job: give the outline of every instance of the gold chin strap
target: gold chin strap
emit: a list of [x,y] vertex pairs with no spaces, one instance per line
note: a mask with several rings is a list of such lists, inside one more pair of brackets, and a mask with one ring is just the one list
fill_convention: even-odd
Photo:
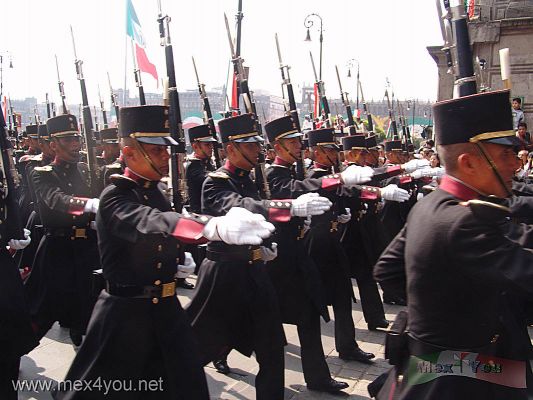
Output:
[[513,196],[512,195],[512,192],[508,189],[505,183],[494,162],[488,153],[488,152],[485,151],[484,147],[481,142],[474,142],[475,147],[477,148],[479,152],[489,165],[501,186],[502,186],[509,197]]
[[150,157],[142,146],[137,140],[132,140],[135,144],[136,149],[141,153],[150,166],[156,173],[162,177],[164,176],[164,175],[160,169],[155,165]]
[[241,151],[240,146],[238,142],[233,142],[235,146],[234,146],[244,159],[248,162],[252,169],[253,168],[255,167],[255,163],[254,163]]
[[[293,158],[294,162],[298,161],[298,158],[290,151],[289,151],[283,143],[283,140],[276,140],[281,147]],[[291,133],[293,132],[288,132]]]
[[319,146],[320,151],[324,154],[330,163],[331,164],[330,166],[331,168],[335,168],[335,164],[336,164],[329,156],[327,152],[324,150],[322,146]]

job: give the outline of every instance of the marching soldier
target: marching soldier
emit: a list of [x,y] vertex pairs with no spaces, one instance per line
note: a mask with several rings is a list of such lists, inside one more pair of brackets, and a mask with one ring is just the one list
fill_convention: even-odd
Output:
[[120,149],[118,139],[118,128],[107,128],[101,130],[99,133],[103,151],[101,156],[96,157],[101,164],[100,171],[100,176],[102,180],[102,189],[109,184],[111,175],[116,174],[123,174],[124,166],[120,156]]
[[[328,213],[312,218],[311,228],[305,238],[306,244],[310,257],[314,260],[318,267],[326,294],[327,303],[333,306],[335,322],[335,345],[341,359],[358,361],[368,363],[376,355],[362,351],[355,340],[355,327],[352,314],[352,299],[355,299],[351,282],[348,261],[340,242],[342,226],[338,225],[347,222],[352,218],[344,209],[343,196],[335,191],[327,195],[334,205]],[[331,169],[336,165],[338,148],[335,139],[333,129],[325,128],[308,132],[310,148],[314,163],[307,176],[311,178],[323,178],[332,182],[336,182],[342,179],[342,174],[331,175]],[[370,167],[361,168],[357,179],[353,180],[353,184],[363,183],[371,179],[373,172]],[[350,168],[354,171],[355,166]]]
[[39,244],[31,274],[26,283],[27,292],[32,320],[36,334],[39,339],[43,337],[55,321],[59,321],[70,328],[70,335],[75,346],[80,344],[92,310],[91,281],[92,271],[98,268],[99,258],[96,243],[96,233],[90,224],[98,207],[98,199],[90,197],[90,190],[87,180],[87,165],[78,162],[81,145],[76,118],[72,115],[66,114],[48,119],[46,124],[51,140],[51,147],[55,153],[55,159],[50,165],[34,168],[32,179],[44,232],[44,236]]
[[[278,224],[274,239],[278,244],[278,257],[267,264],[268,270],[277,292],[284,322],[297,325],[301,349],[301,354],[304,376],[309,389],[328,392],[337,392],[347,387],[346,383],[333,380],[325,361],[320,335],[320,315],[328,323],[329,318],[320,277],[317,267],[307,253],[303,241],[306,231],[305,220],[296,218],[285,224]],[[321,194],[338,190],[346,182],[354,183],[351,173],[356,167],[339,175],[342,179],[332,179],[331,177],[309,178],[300,181],[295,178],[295,170],[293,165],[301,156],[301,138],[303,134],[296,129],[290,116],[286,116],[272,121],[264,126],[276,155],[268,174],[268,180],[272,196],[280,198],[295,198],[305,193],[314,192]]]
[[[126,168],[123,175],[113,175],[111,184],[102,192],[97,224],[103,272],[107,287],[99,296],[86,338],[66,376],[66,381],[102,379],[107,382],[130,381],[136,390],[112,390],[104,396],[111,399],[160,399],[205,400],[209,398],[205,377],[198,355],[198,348],[187,318],[176,296],[175,275],[183,270],[190,270],[190,255],[184,252],[184,244],[201,243],[210,240],[224,241],[231,244],[259,244],[274,228],[261,217],[242,209],[231,209],[227,216],[213,218],[192,214],[185,216],[172,211],[161,178],[168,174],[168,146],[178,144],[169,136],[168,119],[168,107],[164,106],[121,107],[119,133]],[[102,399],[103,391],[79,392],[63,388],[55,399]],[[156,390],[139,389],[138,383],[152,380],[160,383]]]
[[[508,209],[498,204],[511,194],[513,173],[519,163],[514,150],[520,145],[513,131],[508,91],[495,91],[441,102],[434,105],[435,127],[439,149],[447,173],[438,189],[415,205],[404,228],[387,249],[388,261],[376,265],[375,276],[392,287],[398,287],[405,277],[408,295],[408,334],[401,329],[397,333],[396,348],[389,349],[389,355],[395,364],[377,398],[426,399],[437,392],[442,399],[454,399],[472,395],[478,398],[505,399],[530,399],[532,392],[531,368],[529,360],[532,348],[523,312],[524,302],[533,297],[533,277],[530,266],[532,261],[530,230],[511,221]],[[436,371],[436,365],[431,360],[449,367],[446,374],[423,374]],[[409,370],[409,359],[414,360],[416,367]],[[398,273],[403,265],[406,274]]]
[[[284,390],[284,360],[283,347],[286,343],[276,293],[268,274],[265,262],[274,259],[277,253],[275,243],[269,246],[230,246],[219,241],[208,243],[206,257],[200,269],[197,290],[187,310],[204,356],[204,364],[225,355],[232,348],[249,357],[253,351],[260,366],[256,379],[256,396],[258,400],[282,400]],[[209,175],[205,181],[202,194],[202,212],[216,216],[225,214],[231,207],[238,206],[263,215],[273,222],[288,222],[293,215],[303,216],[306,211],[322,212],[330,206],[326,198],[318,197],[304,197],[294,203],[290,200],[261,200],[257,188],[250,177],[250,172],[257,163],[263,140],[257,130],[256,123],[250,113],[221,120],[218,125],[227,157],[225,165]]]

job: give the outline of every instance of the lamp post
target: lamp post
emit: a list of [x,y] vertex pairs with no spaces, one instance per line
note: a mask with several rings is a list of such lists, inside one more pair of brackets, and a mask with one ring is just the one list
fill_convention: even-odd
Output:
[[307,33],[306,36],[305,41],[310,42],[311,40],[310,32],[310,28],[314,26],[314,20],[318,19],[320,23],[320,35],[319,39],[320,45],[319,70],[319,80],[322,81],[322,65],[323,33],[323,21],[321,16],[315,13],[313,13],[306,16],[304,20],[304,25],[307,29]]
[[409,111],[412,103],[412,131],[414,135],[415,119],[416,101],[416,99],[412,99],[414,100],[407,100],[407,110]]
[[2,101],[3,97],[3,60],[6,55],[9,59],[9,68],[11,69],[13,68],[12,57],[10,53],[8,52],[2,52],[4,53],[0,53],[0,102]]
[[353,68],[356,62],[357,64],[357,74],[356,79],[357,77],[356,88],[356,94],[357,92],[356,99],[356,110],[359,110],[359,96],[360,92],[359,77],[359,61],[355,59],[351,59],[347,61],[348,72],[346,77],[350,78],[351,76],[351,68]]

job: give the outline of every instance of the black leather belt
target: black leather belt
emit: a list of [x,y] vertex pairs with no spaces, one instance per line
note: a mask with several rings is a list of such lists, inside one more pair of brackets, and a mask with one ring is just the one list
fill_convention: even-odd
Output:
[[151,298],[155,299],[175,296],[176,288],[176,282],[172,281],[167,283],[162,283],[158,285],[137,286],[135,285],[122,285],[116,284],[106,281],[106,291],[111,295],[122,297],[139,298]]
[[206,251],[206,258],[212,261],[224,262],[235,261],[244,261],[250,264],[254,262],[262,260],[262,255],[261,250],[259,246],[243,246],[242,250],[214,251],[208,247]]
[[78,239],[86,239],[95,235],[97,233],[93,229],[87,228],[45,228],[45,234],[49,236],[56,237],[69,237],[73,240]]
[[451,350],[461,352],[472,352],[486,354],[492,354],[494,350],[494,347],[497,342],[499,338],[499,334],[495,334],[487,345],[465,349],[458,349],[456,348],[452,349],[428,343],[414,337],[412,334],[408,333],[408,340],[409,352],[411,355],[420,356],[427,355],[440,352],[447,350]]

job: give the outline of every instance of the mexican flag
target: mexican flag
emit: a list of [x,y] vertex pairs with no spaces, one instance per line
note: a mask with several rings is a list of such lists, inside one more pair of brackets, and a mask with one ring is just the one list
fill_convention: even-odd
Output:
[[126,32],[127,34],[135,44],[135,54],[139,70],[149,74],[158,82],[158,74],[155,65],[150,62],[146,53],[146,42],[141,29],[141,26],[131,0],[126,0],[126,7],[127,11],[126,16]]

